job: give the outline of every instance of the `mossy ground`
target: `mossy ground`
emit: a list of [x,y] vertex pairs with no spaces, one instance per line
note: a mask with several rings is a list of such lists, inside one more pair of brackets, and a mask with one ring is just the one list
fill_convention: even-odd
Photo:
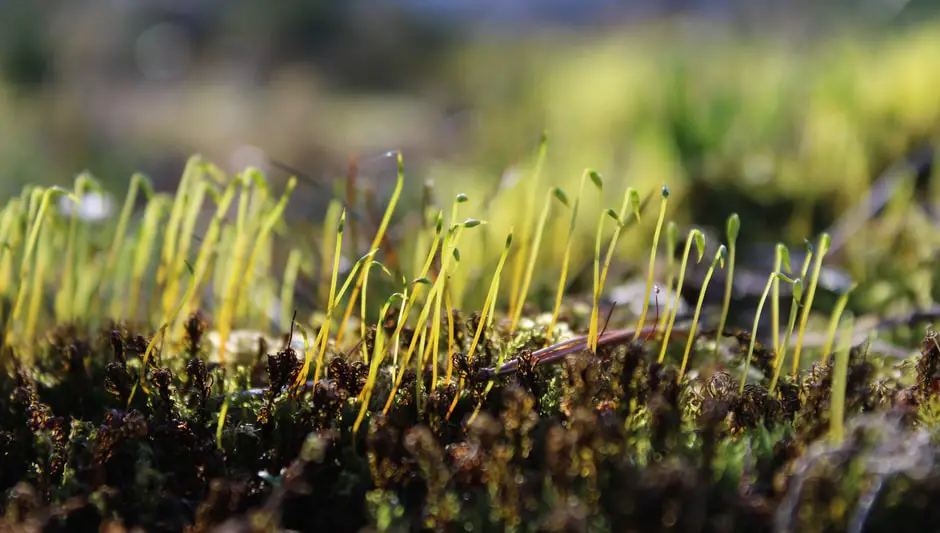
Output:
[[[825,233],[792,272],[785,246],[754,311],[751,331],[725,320],[740,219],[729,217],[725,245],[693,228],[683,246],[668,225],[664,244],[685,253],[657,262],[658,240],[653,237],[644,293],[614,307],[605,301],[604,279],[623,279],[647,260],[618,256],[617,239],[637,239],[644,195],[628,187],[621,208],[590,214],[590,225],[578,220],[581,197],[604,196],[601,174],[585,169],[576,196],[548,187],[541,218],[531,194],[522,206],[484,202],[483,211],[516,220],[509,228],[462,216],[469,197],[457,195],[448,216],[429,198],[412,218],[392,219],[404,182],[403,158],[398,153],[398,179],[382,219],[368,222],[338,200],[331,203],[315,263],[280,220],[296,180],[279,197],[256,169],[229,177],[197,156],[191,160],[175,195],[154,194],[138,175],[116,226],[100,227],[57,209],[51,198],[67,194],[74,202],[97,185],[89,175],[80,176],[73,191],[30,188],[0,211],[0,310],[4,325],[0,353],[0,483],[3,527],[9,530],[77,531],[117,528],[169,531],[845,531],[929,530],[940,524],[932,501],[940,491],[937,438],[940,433],[940,341],[929,331],[916,358],[898,359],[853,338],[851,311],[836,306],[822,350],[803,342],[811,312],[813,330],[823,330],[813,298],[830,237]],[[689,322],[674,315],[693,243],[699,261],[714,252],[708,271],[728,272],[720,298]],[[776,281],[781,293],[766,305],[779,310],[770,336],[760,310]],[[543,136],[533,170],[518,187],[537,186],[546,143]],[[593,263],[571,247],[587,235],[595,245]],[[207,203],[216,212],[197,239],[197,222]],[[661,191],[656,237],[665,221],[669,189]],[[274,274],[283,243],[291,243],[283,277]],[[141,220],[130,217],[139,191],[148,197]],[[562,224],[546,224],[552,209],[566,209]],[[388,239],[388,231],[409,230],[413,238]],[[703,302],[708,273],[695,284]]]
[[[815,364],[796,383],[785,378],[778,395],[767,394],[769,355],[758,349],[754,364],[766,375],[739,392],[738,381],[721,367],[734,366],[745,350],[732,348],[709,378],[705,359],[698,377],[678,385],[675,365],[655,363],[656,338],[601,344],[596,355],[581,350],[559,365],[536,365],[528,354],[544,340],[535,336],[519,350],[519,371],[496,381],[490,393],[476,369],[494,364],[504,337],[494,328],[473,365],[455,353],[456,372],[467,384],[449,418],[456,385],[424,386],[417,396],[414,373],[407,375],[388,414],[379,414],[391,379],[379,378],[368,423],[355,434],[356,400],[366,382],[367,367],[355,357],[331,359],[328,377],[310,386],[291,388],[301,363],[291,348],[262,350],[256,363],[235,374],[206,361],[205,323],[198,313],[186,321],[186,340],[179,353],[163,353],[146,363],[151,392],[128,399],[142,369],[147,336],[118,325],[87,336],[77,328],[56,329],[35,365],[0,378],[0,483],[5,491],[4,518],[7,530],[90,531],[111,523],[154,531],[270,530],[339,531],[375,530],[554,531],[847,531],[921,530],[940,523],[933,501],[940,493],[936,373],[940,363],[937,333],[928,333],[915,369],[903,370],[917,380],[906,385],[893,367],[880,364],[861,346],[851,351],[846,389],[846,413],[851,421],[844,441],[835,445],[827,439],[833,364]],[[218,425],[226,391],[231,393],[221,433]]]

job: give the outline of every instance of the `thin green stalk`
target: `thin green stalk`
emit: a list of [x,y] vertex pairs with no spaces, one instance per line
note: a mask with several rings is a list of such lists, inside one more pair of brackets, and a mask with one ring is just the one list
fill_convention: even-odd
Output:
[[292,248],[286,263],[281,289],[280,300],[281,307],[280,308],[281,328],[286,331],[289,327],[292,319],[286,318],[292,315],[294,304],[294,295],[298,278],[303,260],[303,253],[297,248]]
[[[510,304],[510,314],[511,318],[510,333],[514,333],[521,317],[522,311],[526,301],[536,263],[540,249],[542,237],[548,218],[552,202],[552,197],[556,195],[556,186],[548,191],[546,199],[537,224],[523,279],[519,288],[518,293],[513,295],[513,300]],[[527,251],[524,247],[519,253],[520,256]],[[517,264],[521,263],[521,259]]]
[[15,331],[14,326],[17,322],[25,304],[28,291],[28,278],[32,274],[31,264],[39,239],[39,232],[43,225],[49,205],[54,196],[65,195],[76,201],[75,196],[68,191],[57,187],[52,187],[47,189],[37,189],[31,198],[39,198],[34,209],[31,205],[30,213],[34,215],[29,220],[26,239],[22,254],[19,275],[19,282],[16,299],[10,316],[5,326],[5,338],[7,342],[12,344],[17,340],[14,335]]
[[807,289],[806,302],[802,310],[794,356],[793,367],[793,379],[796,380],[798,375],[800,356],[803,344],[803,339],[808,319],[812,306],[823,260],[830,246],[831,238],[828,233],[823,233],[820,238],[819,249],[814,265],[813,272],[810,282]]
[[773,272],[769,275],[767,283],[760,299],[756,310],[752,328],[750,341],[743,372],[740,382],[739,394],[743,394],[749,371],[758,331],[759,320],[761,315],[762,309],[769,293],[772,287],[773,280],[778,277],[792,283],[792,281],[779,272]]
[[652,289],[654,279],[656,258],[661,230],[664,220],[668,202],[669,192],[669,188],[663,185],[661,196],[661,202],[659,216],[653,238],[648,269],[648,274],[647,283],[644,295],[643,306],[638,322],[634,336],[634,340],[638,339],[643,329],[649,308],[649,300]]
[[830,438],[833,445],[838,447],[844,436],[845,401],[846,395],[848,368],[851,350],[851,341],[854,325],[854,319],[850,316],[845,317],[840,334],[839,349],[836,356],[831,386],[830,419]]
[[697,327],[707,288],[715,270],[716,264],[723,268],[727,253],[727,249],[725,245],[721,245],[715,255],[705,276],[697,302],[689,332],[681,366],[678,377],[678,382],[682,382],[687,366],[692,347],[695,341]]
[[680,267],[678,281],[673,305],[669,314],[666,328],[662,342],[658,362],[662,363],[665,357],[669,341],[677,314],[686,269],[688,260],[693,242],[696,246],[698,254],[697,263],[701,261],[704,255],[705,239],[703,234],[697,229],[692,229],[688,235]]
[[392,302],[396,299],[403,299],[406,297],[401,293],[393,293],[386,301],[381,310],[376,326],[376,337],[373,347],[372,360],[370,364],[368,377],[362,391],[359,396],[360,409],[353,426],[353,435],[357,434],[360,426],[366,415],[372,394],[378,374],[379,367],[384,358],[383,355],[385,351],[386,336],[383,324],[384,318],[387,314]]
[[228,269],[221,296],[221,303],[217,318],[217,330],[220,337],[219,356],[221,364],[225,364],[228,339],[234,324],[237,298],[237,290],[239,274],[243,271],[250,239],[247,231],[246,222],[249,196],[248,191],[251,185],[251,180],[247,173],[243,173],[236,178],[239,184],[239,198],[233,246],[228,264]]
[[823,365],[827,364],[829,356],[833,346],[836,332],[839,322],[847,304],[849,297],[858,284],[853,283],[839,298],[832,312],[828,328],[826,344],[824,346],[821,361]]
[[725,290],[721,313],[716,334],[715,344],[713,354],[713,359],[709,373],[711,374],[717,364],[722,336],[727,319],[733,290],[735,258],[736,252],[736,242],[740,228],[740,219],[737,213],[733,213],[728,219],[726,226],[726,235],[728,242],[728,265]]
[[803,292],[803,286],[801,277],[793,281],[792,290],[793,292],[786,334],[782,341],[780,350],[775,354],[774,373],[769,389],[770,394],[775,390],[785,360],[789,342],[791,339]]
[[[315,342],[316,358],[316,365],[313,382],[318,382],[322,366],[322,362],[329,336],[329,331],[331,326],[333,310],[336,304],[336,291],[340,260],[342,256],[342,247],[346,210],[343,209],[337,229],[335,241],[333,269],[331,275],[329,295],[326,317],[321,325]],[[308,374],[311,357],[305,357],[305,362],[298,378],[298,382],[303,382]]]
[[619,237],[626,225],[625,221],[628,207],[632,206],[634,215],[638,223],[640,220],[640,200],[638,192],[633,187],[629,187],[625,193],[624,200],[619,213],[616,218],[617,224],[609,245],[603,269],[601,272],[599,284],[595,287],[594,296],[594,305],[592,309],[591,324],[592,340],[590,343],[590,349],[596,353],[599,330],[599,300],[604,288],[611,263]]
[[671,300],[671,293],[676,274],[676,268],[675,251],[678,245],[679,232],[678,225],[673,221],[669,221],[666,225],[667,256],[666,259],[666,273],[667,277],[665,285],[664,300],[666,303],[666,309],[667,315],[671,310],[668,305]]
[[[378,249],[383,241],[385,234],[398,201],[404,184],[404,172],[402,155],[399,151],[397,155],[397,177],[395,187],[371,246],[370,249]],[[353,311],[365,277],[368,276],[371,265],[366,265],[366,268],[361,271],[358,279],[354,287],[345,312],[340,323],[336,339],[336,345],[340,347],[345,331],[347,322]]]
[[80,200],[73,200],[72,211],[69,224],[68,235],[63,263],[61,285],[55,297],[55,315],[58,322],[63,323],[72,321],[74,317],[72,313],[74,308],[73,301],[76,291],[76,279],[79,261],[76,252],[76,244],[80,220],[79,216],[80,204],[83,199],[87,190],[92,190],[101,193],[102,189],[89,174],[83,173],[76,178],[74,188],[74,196]]
[[[135,240],[136,244],[132,261],[130,291],[128,298],[128,315],[136,320],[140,318],[141,307],[140,302],[140,295],[147,266],[152,254],[161,221],[164,213],[170,204],[170,198],[163,195],[156,195],[147,205],[145,209],[142,222]],[[124,315],[123,300],[115,299],[112,303],[112,317],[116,319]]]
[[[509,294],[510,296],[508,316],[515,317],[520,314],[525,301],[528,285],[526,284],[524,290],[521,284],[523,277],[523,268],[528,257],[530,266],[538,252],[541,237],[541,233],[550,200],[546,204],[541,216],[536,236],[531,244],[533,251],[529,253],[529,236],[531,229],[531,215],[534,208],[534,194],[525,194],[520,232],[521,248],[515,257]],[[540,178],[547,151],[547,132],[543,132],[540,141],[534,170],[531,176],[529,186],[532,191],[540,189]],[[514,319],[510,330],[514,331],[518,319]]]
[[[775,354],[779,353],[780,343],[779,333],[780,297],[779,280],[775,279],[773,283],[772,302],[771,313],[772,311],[772,326],[773,348]],[[791,273],[788,248],[783,244],[779,242],[775,248],[775,253],[774,272],[781,272],[783,267],[788,275]]]
[[[579,185],[579,191],[573,206],[569,225],[569,229],[562,262],[562,268],[557,287],[554,307],[551,320],[546,333],[546,345],[551,344],[554,334],[554,330],[560,310],[562,300],[567,279],[571,248],[574,233],[576,228],[577,216],[586,179],[590,178],[600,190],[602,183],[599,173],[587,168],[582,175]],[[557,199],[565,206],[569,206],[567,197],[560,188],[555,188],[554,192]]]

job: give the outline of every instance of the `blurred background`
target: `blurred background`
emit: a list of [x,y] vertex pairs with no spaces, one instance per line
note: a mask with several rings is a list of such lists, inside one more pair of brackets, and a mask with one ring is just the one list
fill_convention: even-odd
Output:
[[[721,230],[731,211],[742,213],[742,241],[770,259],[760,246],[780,240],[797,248],[820,231],[839,227],[847,213],[861,213],[836,240],[835,255],[857,280],[895,268],[899,258],[911,258],[905,267],[932,262],[934,247],[919,246],[924,239],[935,241],[934,199],[940,198],[932,163],[940,122],[940,0],[838,0],[829,2],[749,0],[428,0],[269,2],[242,0],[66,0],[38,2],[1,0],[0,11],[0,198],[18,194],[26,183],[70,185],[76,173],[88,169],[120,199],[134,170],[146,173],[162,191],[173,191],[187,158],[197,152],[230,172],[257,166],[278,184],[294,169],[306,177],[290,205],[292,220],[320,220],[335,180],[345,177],[349,158],[357,156],[360,185],[377,191],[379,213],[395,177],[395,151],[403,152],[407,171],[404,207],[417,205],[425,180],[434,179],[440,199],[461,191],[480,195],[512,184],[520,164],[530,162],[544,130],[550,139],[543,181],[574,189],[584,167],[597,168],[616,192],[597,202],[617,206],[622,189],[630,184],[645,194],[667,183],[673,191],[670,219]],[[628,255],[649,247],[647,239],[623,246]],[[864,227],[873,214],[893,222]],[[887,172],[910,179],[876,181]]]

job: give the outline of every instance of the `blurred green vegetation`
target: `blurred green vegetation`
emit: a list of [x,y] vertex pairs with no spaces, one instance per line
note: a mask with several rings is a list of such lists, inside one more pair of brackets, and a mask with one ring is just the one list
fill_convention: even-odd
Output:
[[[443,207],[458,191],[469,194],[474,215],[488,220],[484,242],[499,243],[520,217],[519,206],[556,184],[573,194],[584,167],[596,168],[606,179],[608,196],[586,195],[575,257],[589,257],[597,209],[617,206],[621,190],[630,185],[647,195],[667,183],[673,191],[669,217],[679,223],[719,229],[730,212],[741,212],[743,247],[782,240],[795,249],[866,199],[874,178],[915,149],[936,144],[940,122],[940,24],[927,19],[887,28],[846,25],[810,36],[734,31],[724,26],[680,20],[585,32],[551,30],[467,37],[447,23],[409,18],[391,8],[364,10],[358,2],[295,9],[283,18],[248,1],[201,17],[160,14],[125,18],[88,5],[47,19],[35,8],[17,2],[19,26],[6,22],[3,33],[3,71],[7,81],[0,89],[0,148],[1,196],[17,194],[25,184],[69,184],[76,172],[87,168],[120,196],[132,171],[145,170],[162,190],[172,190],[188,155],[199,153],[233,172],[246,163],[259,166],[281,185],[287,177],[258,157],[245,159],[245,146],[318,177],[342,179],[351,152],[375,163],[361,165],[360,185],[384,195],[392,188],[394,165],[380,154],[401,149],[407,165],[406,205],[420,197],[421,183],[431,178]],[[938,198],[936,180],[911,172],[894,204],[876,221],[868,221],[833,258],[860,280],[901,279],[920,306],[936,298],[930,285],[935,222],[914,204]],[[139,47],[143,30],[168,22],[186,31],[180,70],[172,79],[156,80],[145,77]],[[317,225],[322,220],[323,192],[305,191],[303,182],[290,209]],[[513,187],[514,180],[527,174],[542,130],[549,134],[548,156],[540,183]],[[466,251],[481,268],[476,278],[482,286],[500,248],[495,245]],[[622,258],[643,257],[649,240],[638,235],[621,243]],[[89,36],[85,22],[98,16],[116,24],[113,33]],[[568,222],[561,216],[553,218],[553,236]],[[412,226],[401,224],[389,233],[404,237]],[[639,230],[651,233],[654,217],[646,217]],[[552,253],[560,253],[564,243],[551,242]],[[482,205],[502,188],[493,205]]]

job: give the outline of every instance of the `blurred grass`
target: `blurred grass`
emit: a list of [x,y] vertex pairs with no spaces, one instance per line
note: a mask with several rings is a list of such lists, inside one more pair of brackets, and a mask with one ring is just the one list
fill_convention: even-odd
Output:
[[[840,212],[862,200],[873,177],[920,143],[937,140],[940,117],[940,24],[930,21],[885,32],[851,28],[803,41],[778,35],[741,35],[703,24],[659,23],[635,30],[572,34],[551,31],[522,38],[488,36],[452,53],[435,74],[415,81],[409,91],[374,93],[332,88],[321,72],[298,65],[283,67],[263,82],[243,83],[223,65],[206,63],[182,81],[166,84],[98,81],[91,92],[74,83],[48,84],[27,94],[0,88],[0,120],[11,125],[0,133],[0,196],[16,195],[24,184],[68,184],[77,170],[89,168],[119,195],[131,172],[166,159],[179,165],[195,151],[233,171],[239,147],[250,145],[316,175],[341,177],[348,152],[371,155],[402,149],[408,169],[405,202],[414,201],[424,179],[435,179],[437,199],[444,208],[457,192],[469,194],[468,215],[486,219],[484,246],[466,250],[467,264],[481,266],[468,282],[485,283],[509,227],[519,222],[520,207],[534,193],[539,200],[550,185],[559,185],[573,195],[584,167],[596,168],[605,178],[607,195],[585,194],[581,230],[574,244],[575,257],[589,257],[596,212],[603,207],[617,207],[622,190],[631,185],[645,195],[667,183],[673,191],[669,219],[718,227],[732,211],[742,212],[742,242],[782,240],[793,246],[828,226]],[[874,229],[878,240],[853,254],[881,255],[881,261],[925,261],[923,251],[895,240],[904,232],[903,201],[894,222]],[[512,181],[527,174],[542,130],[549,133],[548,157],[539,184]],[[623,259],[643,256],[649,240],[635,234],[626,236],[618,250]],[[391,189],[391,174],[385,171],[361,180],[382,194]],[[854,275],[861,276],[887,268],[850,258]],[[552,218],[549,235],[564,235],[567,215]],[[307,199],[291,206],[317,223],[323,212],[309,212]],[[564,242],[545,242],[550,257],[559,257]],[[504,190],[488,209],[483,203],[501,183]],[[651,233],[654,217],[646,216],[639,230]],[[171,164],[165,174],[175,180],[181,172]],[[389,232],[406,237],[408,225]],[[920,232],[931,226],[920,220]]]

